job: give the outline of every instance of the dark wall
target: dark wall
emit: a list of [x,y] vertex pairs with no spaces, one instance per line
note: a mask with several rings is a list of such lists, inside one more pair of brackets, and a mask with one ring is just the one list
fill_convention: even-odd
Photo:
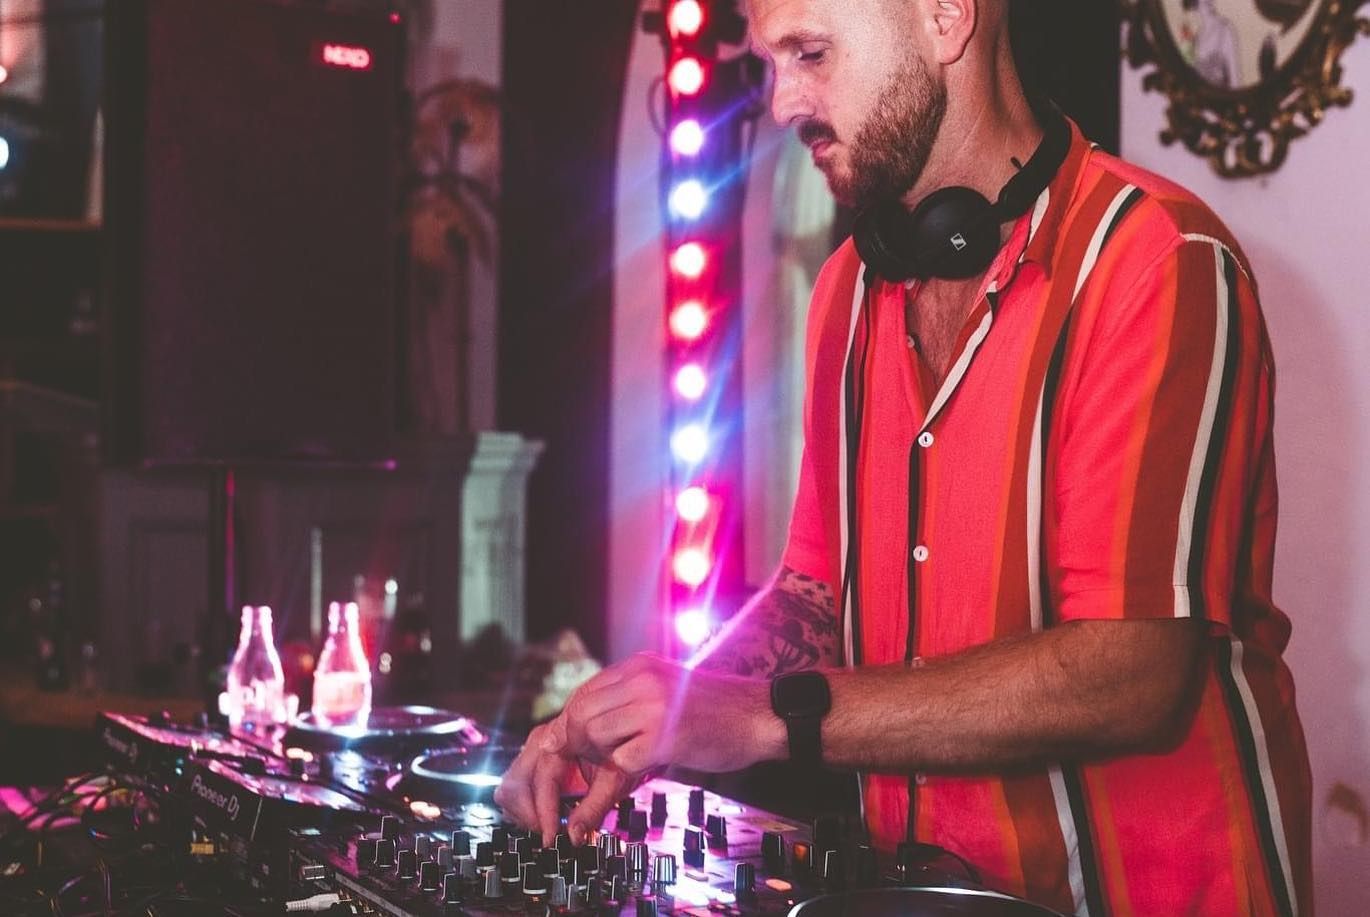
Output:
[[1120,140],[1120,21],[1117,0],[1016,0],[1011,5],[1010,26],[1019,73],[1028,89],[1053,99],[1065,113],[1077,121],[1085,135],[1116,155]]
[[530,481],[527,557],[529,638],[538,640],[563,625],[575,627],[597,654],[605,648],[609,418],[613,249],[613,203],[621,98],[638,3],[633,0],[508,0],[505,11],[505,141],[503,187],[498,420],[500,427],[544,440],[548,447]]

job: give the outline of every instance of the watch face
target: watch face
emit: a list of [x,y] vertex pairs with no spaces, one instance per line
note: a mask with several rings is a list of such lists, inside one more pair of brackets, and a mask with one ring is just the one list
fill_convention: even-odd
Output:
[[782,717],[821,717],[829,711],[831,704],[831,696],[826,678],[818,672],[801,672],[779,677],[773,680],[771,689],[773,710]]

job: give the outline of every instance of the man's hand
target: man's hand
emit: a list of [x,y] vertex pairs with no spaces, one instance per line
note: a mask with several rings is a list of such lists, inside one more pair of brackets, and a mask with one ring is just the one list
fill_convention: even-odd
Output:
[[640,654],[619,665],[603,671],[576,690],[562,715],[550,725],[544,747],[549,752],[611,766],[626,774],[640,776],[656,768],[678,765],[706,772],[724,772],[742,769],[759,761],[785,757],[785,725],[770,709],[768,683],[696,670],[652,654]]

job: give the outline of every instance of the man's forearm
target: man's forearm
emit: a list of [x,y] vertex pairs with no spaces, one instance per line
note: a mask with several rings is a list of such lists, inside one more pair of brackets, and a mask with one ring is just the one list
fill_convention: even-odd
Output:
[[699,655],[697,668],[754,678],[764,678],[787,672],[819,667],[835,667],[841,663],[836,612],[830,588],[822,582],[782,566],[770,584],[755,596]]
[[[822,728],[824,759],[830,766],[894,773],[922,770],[946,773],[998,770],[1046,761],[1099,756],[1160,746],[1178,732],[1197,685],[1203,626],[1193,621],[1165,621],[1073,623],[1039,634],[1004,640],[914,669],[902,665],[829,672],[834,705]],[[783,733],[771,722],[756,730],[760,758],[784,756]]]

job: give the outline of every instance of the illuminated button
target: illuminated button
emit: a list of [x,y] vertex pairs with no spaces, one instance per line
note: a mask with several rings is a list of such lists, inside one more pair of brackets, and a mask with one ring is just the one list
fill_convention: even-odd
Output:
[[929,551],[927,547],[923,545],[918,545],[913,549],[912,556],[915,561],[919,563],[925,562],[929,556]]
[[932,446],[934,442],[934,436],[930,432],[926,431],[919,435],[917,442],[922,448],[928,448]]

